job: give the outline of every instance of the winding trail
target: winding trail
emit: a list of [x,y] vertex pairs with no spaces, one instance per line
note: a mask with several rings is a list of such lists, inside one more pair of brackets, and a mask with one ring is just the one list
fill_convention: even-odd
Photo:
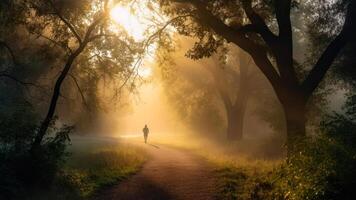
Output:
[[95,200],[214,200],[214,178],[211,166],[203,159],[188,152],[188,151],[170,148],[165,146],[159,146],[148,144],[143,147],[150,156],[150,158],[138,173],[125,181],[104,191],[95,198]]

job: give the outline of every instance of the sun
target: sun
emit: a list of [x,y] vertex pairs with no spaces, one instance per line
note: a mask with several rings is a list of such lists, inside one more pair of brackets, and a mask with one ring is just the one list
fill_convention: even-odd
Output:
[[[113,4],[110,13],[110,17],[113,23],[113,29],[118,31],[124,29],[134,40],[138,42],[142,42],[147,39],[147,35],[152,34],[152,27],[157,26],[158,23],[163,23],[167,20],[163,15],[159,15],[155,12],[148,8],[145,4],[138,3],[130,5],[120,4]],[[157,43],[153,43],[147,46],[147,51],[143,61],[143,66],[139,67],[137,70],[138,75],[143,78],[148,78],[152,76],[153,72],[152,65],[155,61],[155,54],[158,46]],[[135,12],[132,11],[135,10]]]
[[130,12],[129,8],[125,7],[121,5],[115,5],[111,10],[110,15],[113,21],[124,28],[134,39],[139,41],[144,39],[145,25],[139,21],[138,17]]
[[149,78],[152,74],[152,68],[150,67],[142,67],[138,69],[138,75],[144,78]]

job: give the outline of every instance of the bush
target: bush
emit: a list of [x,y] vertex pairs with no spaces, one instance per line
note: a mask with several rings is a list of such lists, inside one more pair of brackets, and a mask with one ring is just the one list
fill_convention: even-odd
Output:
[[56,173],[58,168],[63,162],[66,155],[65,148],[69,141],[68,134],[72,127],[64,127],[60,129],[50,128],[50,134],[53,137],[47,137],[41,146],[35,154],[29,152],[38,127],[38,121],[36,115],[34,114],[29,106],[20,106],[12,110],[14,112],[0,112],[1,117],[0,124],[1,129],[0,134],[0,199],[6,199],[21,198],[21,196],[37,187],[49,186]]
[[95,145],[85,142],[81,142],[81,144],[76,144],[76,140],[74,139],[72,148],[68,149],[73,153],[67,161],[63,168],[58,171],[55,181],[51,188],[38,194],[33,197],[34,200],[45,200],[49,199],[54,200],[72,200],[89,199],[95,195],[96,193],[104,188],[118,183],[137,171],[142,165],[145,160],[145,153],[140,149],[130,145],[125,145],[121,143],[111,144],[107,142],[94,142]]
[[218,171],[219,181],[218,189],[219,199],[233,200],[237,199],[248,200],[252,199],[256,200],[260,199],[267,200],[285,199],[290,200],[351,200],[356,199],[356,192],[355,188],[356,184],[356,129],[355,116],[335,113],[326,117],[321,124],[321,133],[315,135],[297,143],[299,151],[291,154],[287,160],[273,169],[269,169],[259,164],[252,166],[233,166],[225,165]]
[[296,153],[290,157],[288,162],[277,172],[280,177],[278,185],[285,193],[286,199],[299,200],[305,199],[312,200],[341,200],[356,199],[356,192],[355,188],[356,182],[356,124],[352,119],[346,116],[334,113],[336,114],[326,117],[322,124],[322,133],[312,138],[309,138],[297,145],[303,145],[302,151]]
[[255,171],[245,167],[227,166],[217,171],[220,177],[220,181],[218,183],[218,194],[217,199],[230,200],[275,200],[280,199],[279,194],[274,191],[272,178],[270,170],[269,172],[261,170],[259,171]]

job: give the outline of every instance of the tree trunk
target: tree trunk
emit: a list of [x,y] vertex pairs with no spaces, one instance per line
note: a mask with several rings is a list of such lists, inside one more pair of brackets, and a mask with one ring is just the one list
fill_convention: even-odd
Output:
[[[283,106],[286,118],[288,139],[288,146],[297,138],[305,136],[305,117],[306,109],[305,107],[307,98],[311,96],[322,80],[337,56],[344,47],[355,35],[356,1],[350,1],[347,7],[347,11],[343,28],[333,41],[329,44],[307,76],[305,80],[300,85],[293,64],[293,41],[290,14],[291,5],[289,1],[281,1],[276,4],[276,18],[279,30],[279,34],[275,35],[269,28],[260,15],[254,11],[250,0],[243,3],[243,8],[247,16],[251,22],[250,27],[257,27],[255,31],[251,31],[260,35],[273,52],[274,56],[277,60],[278,73],[268,56],[268,54],[263,47],[246,37],[246,31],[228,26],[221,18],[217,17],[208,9],[206,4],[201,1],[189,1],[196,9],[199,22],[211,28],[217,34],[225,38],[227,41],[235,44],[251,55],[255,63],[272,85]],[[299,88],[305,96],[303,103],[299,102],[295,103],[293,99],[285,101],[285,98],[281,99],[281,95],[290,94],[293,98],[298,94],[291,94],[296,91],[292,88]],[[285,92],[278,89],[286,85],[295,85]],[[249,28],[245,26],[242,28]]]
[[246,108],[247,106],[248,96],[246,92],[245,91],[246,88],[242,88],[238,97],[236,100],[236,105],[233,106],[230,111],[227,111],[227,124],[228,122],[227,129],[227,138],[231,140],[241,140],[243,137],[244,120]]
[[299,142],[301,139],[305,138],[306,134],[306,101],[298,100],[299,99],[297,95],[291,95],[291,97],[296,97],[294,98],[288,98],[287,102],[282,103],[285,115],[286,124],[287,132],[287,141],[288,153],[290,153],[296,150]]
[[243,130],[244,116],[244,112],[245,108],[243,108],[243,110],[238,109],[234,110],[228,112],[227,117],[227,139],[232,140],[241,140],[243,136]]
[[55,112],[59,96],[60,96],[60,92],[62,84],[68,73],[74,61],[77,57],[83,50],[85,46],[86,45],[81,45],[74,53],[69,56],[67,61],[60,75],[56,81],[55,86],[53,90],[53,94],[50,103],[47,114],[39,129],[39,130],[32,145],[31,150],[32,151],[40,146],[43,139],[53,119]]
[[[226,132],[227,136],[227,139],[232,140],[238,140],[242,139],[243,135],[243,127],[246,108],[248,99],[247,84],[242,84],[241,82],[240,86],[240,90],[233,106],[232,104],[228,97],[223,98],[226,112],[227,122],[227,128]],[[220,93],[223,94],[223,92]]]

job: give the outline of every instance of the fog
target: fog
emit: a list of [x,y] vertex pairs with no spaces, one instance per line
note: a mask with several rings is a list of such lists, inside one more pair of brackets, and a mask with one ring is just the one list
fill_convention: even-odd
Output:
[[182,125],[178,118],[175,114],[174,110],[170,107],[164,94],[162,87],[158,82],[154,80],[141,86],[138,90],[139,94],[137,95],[137,99],[132,101],[130,107],[123,116],[118,117],[118,121],[120,121],[123,126],[119,127],[116,134],[120,135],[133,134],[137,134],[141,135],[142,129],[146,123],[149,127],[152,134],[161,134],[177,132],[181,127]]
[[[223,101],[219,95],[214,77],[207,68],[217,66],[217,61],[213,58],[198,60],[193,60],[185,56],[186,52],[192,47],[194,40],[184,37],[178,37],[174,42],[178,45],[174,52],[164,54],[163,59],[175,62],[161,62],[162,57],[156,56],[143,63],[140,69],[148,70],[137,80],[135,89],[129,90],[129,83],[120,94],[119,98],[113,100],[109,98],[113,95],[110,89],[114,82],[107,81],[104,86],[101,82],[97,90],[97,98],[104,109],[91,114],[91,120],[82,120],[88,115],[82,115],[85,111],[77,96],[78,102],[71,106],[61,105],[61,119],[75,118],[77,127],[75,134],[104,136],[141,140],[143,127],[147,124],[150,130],[150,142],[174,145],[195,147],[207,145],[216,150],[230,143],[226,138],[227,124],[226,112]],[[275,121],[269,119],[269,116],[274,116],[276,121],[283,121],[277,101],[269,84],[262,75],[257,75],[252,88],[257,88],[255,92],[251,92],[244,117],[243,139],[234,145],[233,153],[253,154],[260,157],[277,156],[281,155],[284,135],[283,131]],[[236,79],[230,77],[228,90],[231,94],[231,98],[235,100]],[[225,67],[238,72],[239,66],[231,66],[236,63],[236,57],[230,57],[231,67],[227,63]],[[252,63],[250,71],[260,73]],[[267,103],[272,109],[266,109],[260,102]],[[74,107],[77,108],[69,112],[64,111]],[[273,155],[267,155],[271,150]],[[260,98],[265,98],[262,102]],[[223,65],[218,67],[222,69]]]
[[[227,44],[201,59],[193,59],[187,56],[197,40],[191,37],[184,37],[175,32],[169,35],[170,51],[167,46],[154,44],[148,47],[149,51],[137,70],[130,68],[130,73],[126,72],[119,73],[111,68],[107,72],[105,67],[96,69],[94,76],[87,72],[85,61],[79,60],[71,73],[77,74],[78,82],[69,76],[63,85],[61,98],[59,99],[57,111],[58,119],[57,123],[58,127],[64,124],[76,126],[74,134],[122,137],[141,137],[144,125],[148,124],[153,141],[165,138],[165,142],[177,142],[178,135],[183,138],[189,137],[189,140],[205,140],[223,146],[231,142],[228,138],[228,134],[234,132],[241,134],[238,147],[245,146],[247,152],[251,148],[263,149],[267,152],[270,147],[280,150],[284,142],[286,133],[284,114],[281,106],[269,82],[246,53],[234,45]],[[139,24],[139,16],[132,15],[126,8],[124,13],[121,7],[115,7],[111,14],[116,23],[125,23],[117,20],[121,16],[116,16],[117,12],[123,12],[124,17],[131,18],[136,21],[129,32],[135,39],[142,38],[146,24]],[[32,92],[37,88],[32,88],[28,95],[41,116],[45,114],[48,103],[49,95],[38,92]],[[340,106],[344,100],[342,90],[329,99],[331,110],[340,110]],[[37,77],[56,77],[61,69],[48,67],[41,70]],[[37,83],[48,88],[52,87],[54,83],[51,78],[43,79],[38,78]],[[231,119],[231,111],[242,110],[237,118],[242,120],[240,127],[230,127],[238,123],[236,119]],[[47,66],[57,65],[64,60],[49,59]],[[304,62],[304,50],[296,51],[297,58]],[[30,45],[40,45],[43,41],[39,40]],[[314,118],[309,126],[319,123]],[[317,115],[319,110],[315,109],[311,115]],[[234,109],[228,108],[226,101],[230,103]],[[54,51],[52,57],[60,57]],[[131,24],[123,24],[125,29]],[[242,105],[237,105],[239,101],[243,101]],[[228,130],[233,128],[242,130]],[[19,38],[25,37],[19,34]],[[252,148],[251,143],[256,144]]]

